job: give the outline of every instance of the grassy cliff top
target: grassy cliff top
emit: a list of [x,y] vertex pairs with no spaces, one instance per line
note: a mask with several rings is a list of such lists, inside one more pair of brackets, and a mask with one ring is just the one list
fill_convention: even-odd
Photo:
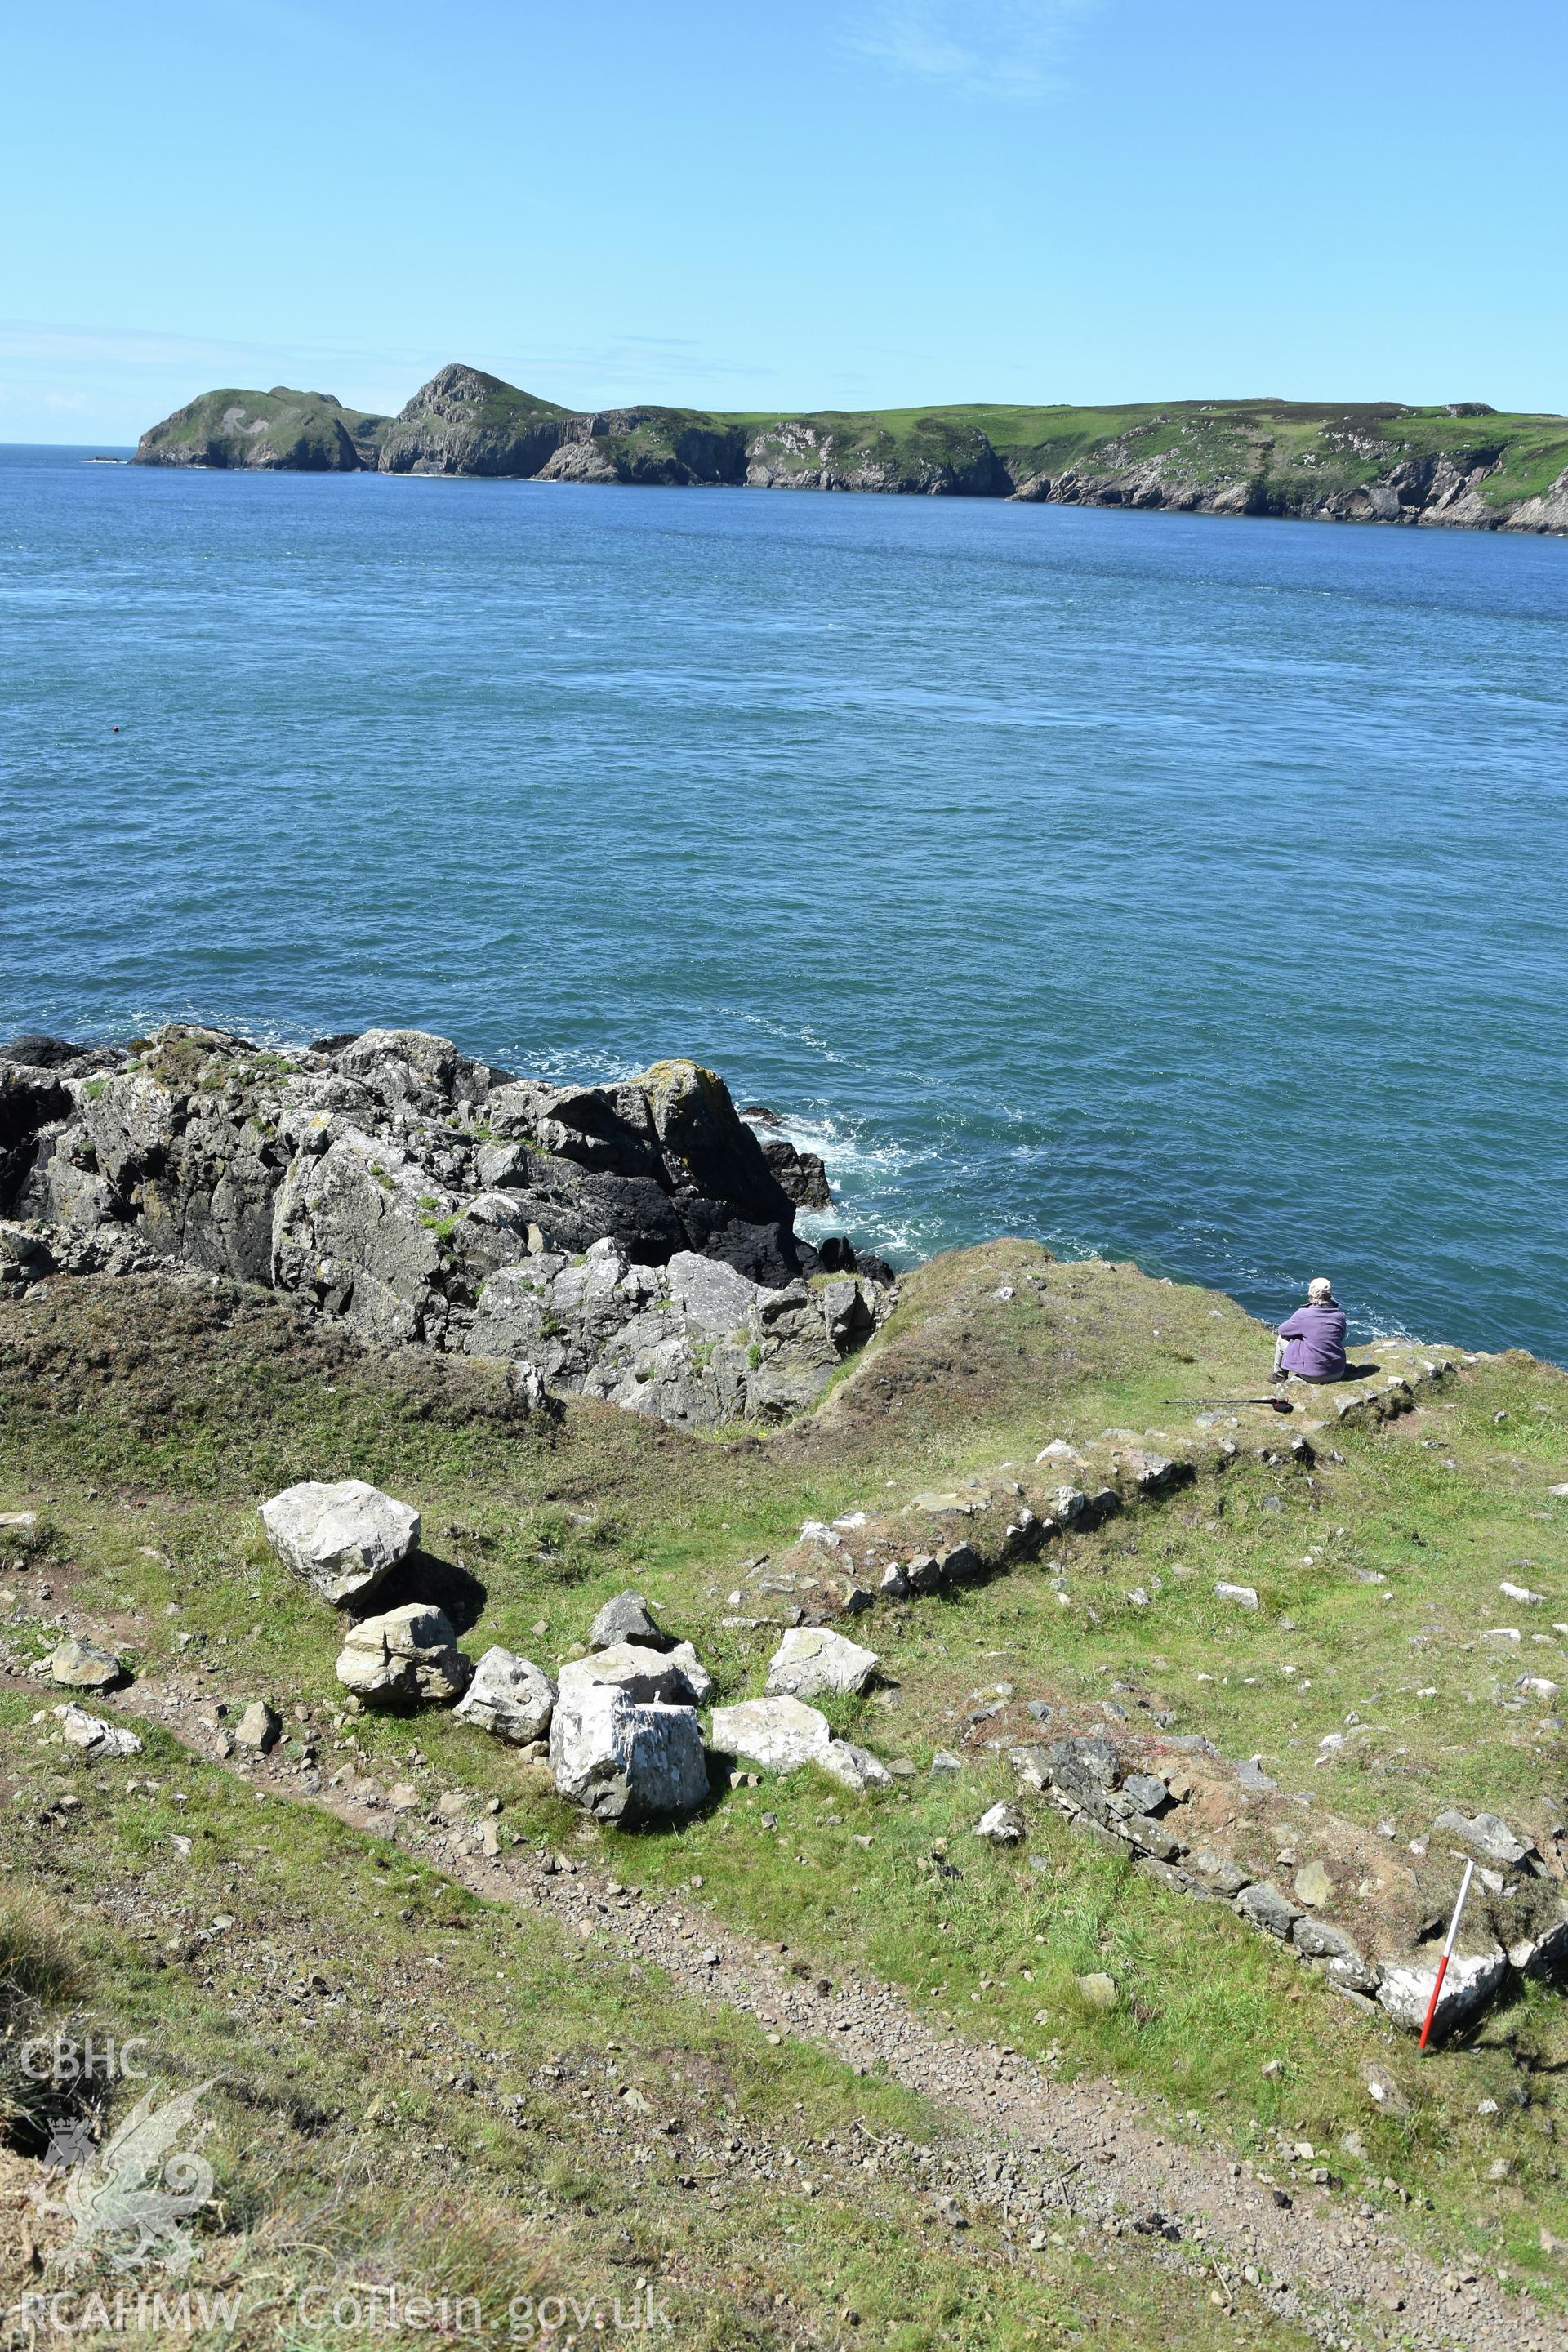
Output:
[[347,407],[326,394],[276,385],[268,392],[232,387],[219,388],[204,394],[143,435],[137,449],[138,462],[156,464],[205,463],[210,465],[314,471],[348,470],[374,463],[376,436],[388,420],[371,412]]
[[1483,411],[1479,403],[1415,407],[1394,404],[1307,403],[1247,398],[1098,405],[958,404],[869,411],[820,411],[786,421],[752,412],[719,418],[765,435],[785,421],[806,425],[848,447],[879,444],[893,459],[937,429],[952,433],[982,433],[1018,478],[1079,468],[1093,474],[1181,452],[1194,479],[1243,478],[1258,470],[1284,476],[1316,466],[1324,479],[1371,480],[1402,459],[1496,457],[1503,461],[1484,489],[1489,504],[1501,505],[1542,492],[1568,465],[1568,416]]
[[[194,2079],[218,2070],[235,2208],[256,2235],[215,2235],[207,2266],[387,2260],[387,2247],[428,2284],[574,2262],[673,2281],[694,2345],[783,2347],[805,2312],[831,2332],[851,2295],[886,2341],[1017,2347],[1113,2325],[1127,2344],[1232,2344],[1225,2317],[1178,2274],[1064,2228],[1024,2259],[1002,2198],[937,2248],[900,2193],[839,2179],[840,2154],[908,2138],[959,2154],[941,2105],[459,1895],[416,1851],[290,1812],[289,1773],[323,1770],[552,1849],[592,1883],[607,1928],[623,1884],[738,1935],[784,1948],[807,1979],[882,1983],[938,2030],[1037,2059],[1065,2084],[1110,2077],[1186,2145],[1563,2300],[1568,2019],[1555,1993],[1525,1987],[1458,2045],[1420,2060],[1223,1906],[1197,1905],[1031,1810],[1026,1846],[994,1854],[971,1832],[993,1800],[1016,1793],[1002,1750],[1054,1725],[1212,1741],[1226,1765],[1259,1759],[1279,1796],[1257,1801],[1286,1865],[1352,1841],[1408,1877],[1409,1846],[1446,1805],[1495,1809],[1552,1848],[1568,1772],[1552,1684],[1568,1681],[1568,1375],[1520,1355],[1469,1359],[1395,1421],[1320,1425],[1300,1458],[1287,1442],[1333,1402],[1298,1390],[1292,1416],[1262,1415],[1270,1335],[1225,1297],[1011,1240],[934,1261],[905,1278],[896,1316],[813,1416],[769,1435],[691,1436],[589,1402],[520,1418],[500,1367],[363,1352],[269,1296],[192,1280],[60,1281],[0,1309],[0,1510],[34,1510],[0,1594],[14,1661],[47,1654],[64,1623],[112,1643],[135,1664],[126,1706],[149,1751],[127,1767],[87,1767],[49,1748],[25,1676],[0,1690],[0,1769],[10,1807],[9,1934],[47,1957],[72,1919],[59,2000],[119,2031],[152,2032]],[[596,1829],[554,1799],[546,1773],[438,1712],[344,1719],[333,1664],[338,1622],[259,1539],[260,1497],[300,1477],[363,1476],[419,1506],[427,1552],[468,1596],[464,1646],[492,1641],[555,1669],[615,1591],[632,1584],[696,1643],[723,1701],[759,1690],[776,1635],[768,1582],[796,1551],[803,1521],[971,1507],[1050,1442],[1175,1450],[1234,1427],[1240,1434],[1224,1476],[1206,1475],[984,1581],[878,1607],[851,1627],[880,1657],[888,1687],[828,1703],[838,1728],[910,1769],[890,1796],[859,1798],[805,1772],[727,1790],[679,1828],[627,1838]],[[286,1743],[259,1797],[136,1709],[179,1693],[213,1734],[268,1696],[285,1716]],[[756,2196],[626,2103],[623,2084],[693,2144],[714,2127],[772,2141],[774,2186]],[[413,2165],[440,2200],[447,2231],[420,2242],[396,2181]],[[1295,2341],[1237,2278],[1254,2340]],[[1415,1359],[1408,1349],[1364,1347],[1381,1379]],[[1081,1996],[1086,1975],[1111,1976],[1109,2011]],[[331,2211],[313,2201],[319,2175],[342,2168]]]

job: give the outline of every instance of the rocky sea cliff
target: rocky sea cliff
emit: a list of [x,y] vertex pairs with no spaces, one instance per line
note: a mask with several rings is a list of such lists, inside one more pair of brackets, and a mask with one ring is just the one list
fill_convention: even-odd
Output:
[[1121,408],[966,406],[757,418],[651,405],[591,412],[564,409],[462,363],[442,367],[395,418],[348,408],[322,393],[222,389],[205,394],[142,435],[135,463],[254,470],[360,471],[658,487],[721,486],[1005,499],[1029,502],[1543,532],[1568,530],[1568,418],[1502,415],[1474,400],[1422,408],[1393,404],[1304,404],[1263,400],[1149,404]]
[[449,1041],[416,1031],[374,1030],[291,1053],[259,1048],[227,1032],[173,1024],[127,1049],[25,1037],[0,1051],[0,1282],[22,1287],[55,1271],[133,1273],[169,1264],[271,1286],[371,1345],[409,1344],[508,1362],[521,1400],[537,1407],[550,1391],[595,1396],[688,1428],[779,1419],[807,1407],[885,1318],[897,1296],[891,1267],[838,1238],[815,1245],[795,1233],[795,1209],[828,1205],[822,1163],[774,1133],[765,1107],[742,1118],[719,1076],[689,1061],[664,1061],[619,1087],[571,1088],[515,1076],[464,1056]]

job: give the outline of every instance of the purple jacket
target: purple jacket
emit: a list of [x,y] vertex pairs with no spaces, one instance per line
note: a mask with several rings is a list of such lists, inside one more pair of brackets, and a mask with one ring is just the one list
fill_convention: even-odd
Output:
[[1283,1369],[1310,1379],[1327,1380],[1343,1377],[1346,1368],[1345,1341],[1348,1319],[1338,1303],[1331,1301],[1301,1307],[1279,1327],[1279,1335],[1289,1342],[1283,1355]]

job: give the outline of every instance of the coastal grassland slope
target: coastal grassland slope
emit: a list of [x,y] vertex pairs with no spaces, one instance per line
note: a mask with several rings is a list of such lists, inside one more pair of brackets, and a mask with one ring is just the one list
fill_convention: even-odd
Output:
[[[1253,1759],[1273,1795],[1231,1794],[1231,1842],[1268,1839],[1276,1876],[1370,1840],[1394,1885],[1445,1806],[1493,1810],[1556,1856],[1568,1771],[1552,1684],[1568,1680],[1568,1378],[1522,1355],[1471,1360],[1396,1421],[1337,1423],[1293,1456],[1284,1440],[1320,1403],[1302,1391],[1282,1437],[980,1580],[875,1608],[853,1624],[881,1657],[885,1687],[827,1705],[837,1727],[908,1771],[885,1796],[855,1796],[808,1773],[723,1788],[684,1826],[627,1839],[564,1810],[540,1768],[443,1716],[342,1717],[332,1621],[258,1541],[257,1500],[298,1477],[362,1475],[416,1503],[472,1654],[499,1640],[550,1666],[579,1651],[598,1604],[629,1583],[701,1652],[725,1701],[756,1693],[780,1623],[767,1565],[791,1556],[803,1520],[894,1510],[1063,1443],[1089,1449],[1107,1428],[1165,1445],[1263,1391],[1268,1334],[1218,1295],[1006,1241],[936,1260],[904,1278],[898,1311],[815,1412],[767,1435],[700,1437],[589,1402],[524,1413],[500,1367],[409,1349],[382,1357],[273,1296],[204,1277],[54,1280],[0,1307],[0,1510],[35,1511],[4,1579],[7,1888],[31,1918],[65,1922],[79,1959],[78,2011],[154,2033],[195,2080],[226,2036],[224,2143],[236,2186],[203,2253],[213,2270],[353,2271],[417,2234],[419,2281],[651,2274],[677,2289],[697,2343],[849,2341],[848,2300],[895,2344],[1053,2342],[1113,2318],[1124,2340],[1234,2341],[1227,2315],[1119,2240],[1100,2261],[1074,2221],[1036,2247],[1005,2238],[1002,2193],[968,2196],[969,2232],[939,2228],[843,2157],[861,2127],[948,2141],[952,2120],[914,2114],[902,2093],[626,1969],[591,1938],[571,1971],[546,1921],[519,1929],[396,1844],[281,1811],[337,1770],[501,1831],[720,1926],[786,1945],[809,1977],[887,1984],[962,2046],[1012,2047],[1065,2084],[1111,2075],[1180,2144],[1239,2164],[1342,2229],[1415,2236],[1452,2269],[1461,2328],[1467,2274],[1531,2291],[1520,2343],[1564,2299],[1568,2205],[1559,2157],[1568,2019],[1557,1992],[1531,1981],[1430,2059],[1231,1914],[1172,1893],[1030,1800],[1026,1844],[999,1853],[971,1834],[983,1808],[1019,1790],[1006,1751],[1064,1728],[1209,1740],[1226,1769]],[[143,1716],[144,1763],[84,1768],[53,1745],[27,1666],[70,1628],[113,1643],[135,1666],[125,1717],[173,1692],[197,1743],[267,1695],[288,1733],[265,1804]],[[773,2184],[685,2154],[680,2137],[731,2123],[747,2149],[772,2149]],[[1288,2341],[1239,2274],[1226,2276],[1255,2341]],[[414,2175],[450,2225],[415,2232],[397,2201]],[[831,2195],[805,2194],[805,2163],[834,2175]],[[1079,1987],[1109,1976],[1115,2004],[1094,2007]]]
[[[1568,528],[1568,421],[1561,416],[1500,415],[1477,401],[1426,406],[1250,400],[1195,401],[1090,407],[974,404],[775,415],[647,406],[574,413],[462,364],[442,368],[393,421],[353,417],[314,396],[212,393],[143,436],[138,462],[311,467],[349,462],[392,471],[682,487],[709,485],[974,497],[1194,511],[1542,530]],[[292,458],[262,403],[316,400]]]

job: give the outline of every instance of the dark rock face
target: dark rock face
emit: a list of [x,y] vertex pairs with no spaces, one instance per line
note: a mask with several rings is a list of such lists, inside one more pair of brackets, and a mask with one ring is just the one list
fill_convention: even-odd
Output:
[[1012,475],[984,431],[935,415],[921,420],[911,445],[899,445],[886,430],[868,429],[853,418],[831,422],[816,418],[783,419],[754,431],[747,441],[745,480],[750,487],[968,497],[1009,497],[1016,487]]
[[63,1083],[50,1069],[20,1063],[0,1063],[0,1214],[13,1206],[33,1160],[40,1134],[53,1123],[65,1119],[71,1108],[71,1096]]
[[538,474],[566,436],[565,427],[576,422],[569,413],[533,398],[476,369],[455,363],[445,367],[416,394],[381,437],[379,469],[395,473],[529,477]]
[[688,1061],[665,1061],[616,1087],[554,1087],[495,1069],[423,1032],[377,1030],[283,1055],[216,1030],[174,1024],[130,1056],[93,1055],[48,1069],[0,1061],[0,1207],[44,1223],[51,1256],[70,1270],[170,1262],[274,1286],[378,1345],[410,1343],[510,1359],[536,1388],[542,1381],[696,1427],[742,1415],[776,1419],[814,1401],[843,1357],[868,1338],[889,1291],[868,1280],[813,1287],[818,1259],[794,1234],[794,1205],[717,1076]]
[[832,1197],[823,1160],[818,1154],[801,1150],[784,1136],[767,1135],[763,1140],[763,1156],[780,1186],[797,1207],[821,1211],[832,1206]]
[[89,1056],[90,1049],[67,1041],[45,1035],[24,1035],[0,1046],[0,1062],[7,1062],[39,1070],[58,1070]]
[[124,1057],[113,1049],[90,1048],[45,1035],[25,1035],[0,1048],[0,1216],[14,1211],[36,1159],[49,1150],[52,1132],[71,1115],[77,1096],[70,1081],[87,1082],[100,1073],[115,1068]]
[[565,411],[465,365],[445,367],[418,392],[380,437],[378,463],[384,471],[681,487],[744,481],[746,465],[744,431],[693,412],[648,407],[589,413]]

